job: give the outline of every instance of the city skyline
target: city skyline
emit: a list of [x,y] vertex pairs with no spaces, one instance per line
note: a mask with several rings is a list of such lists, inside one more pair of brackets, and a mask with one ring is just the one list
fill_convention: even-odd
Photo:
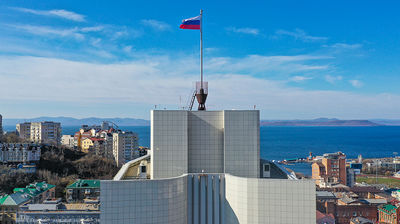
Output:
[[367,1],[361,4],[338,1],[328,6],[317,1],[305,3],[294,3],[289,1],[249,4],[244,7],[240,4],[207,1],[187,6],[183,3],[156,2],[148,3],[118,1],[111,5],[104,1],[97,1],[95,5],[77,1],[60,2],[44,1],[32,3],[21,1],[1,1],[0,6],[0,42],[0,78],[3,84],[0,90],[0,112],[4,118],[30,118],[42,116],[99,117],[127,117],[149,119],[149,111],[158,105],[158,109],[178,109],[186,105],[195,81],[199,79],[199,32],[179,30],[181,20],[198,15],[200,9],[204,9],[204,73],[210,89],[207,107],[211,110],[228,109],[253,109],[254,105],[261,110],[261,119],[310,119],[320,117],[333,117],[341,119],[399,119],[400,97],[397,57],[399,17],[395,9],[399,2],[385,5]]

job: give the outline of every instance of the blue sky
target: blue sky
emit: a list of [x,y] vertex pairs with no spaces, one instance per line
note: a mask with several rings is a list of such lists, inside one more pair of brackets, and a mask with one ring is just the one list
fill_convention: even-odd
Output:
[[397,10],[400,4],[395,1],[380,2],[376,1],[273,1],[245,1],[201,1],[195,2],[177,1],[35,1],[0,1],[0,86],[0,113],[6,118],[27,118],[39,116],[108,117],[122,117],[149,118],[149,112],[156,104],[159,108],[176,109],[186,106],[194,81],[198,80],[199,60],[199,32],[194,30],[179,30],[181,19],[197,16],[200,9],[204,9],[204,45],[205,75],[209,83],[208,108],[213,109],[252,109],[254,105],[261,110],[262,119],[304,119],[320,117],[333,117],[347,119],[389,118],[398,119],[400,112],[399,65],[400,16]]

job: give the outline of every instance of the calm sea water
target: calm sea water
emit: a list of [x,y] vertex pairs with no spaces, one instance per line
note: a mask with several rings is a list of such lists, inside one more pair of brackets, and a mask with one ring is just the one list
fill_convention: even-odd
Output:
[[[261,127],[260,132],[260,149],[262,158],[272,160],[280,160],[294,158],[304,158],[308,156],[309,152],[313,152],[314,155],[322,155],[323,153],[341,151],[345,153],[348,158],[356,158],[360,153],[364,158],[383,157],[393,156],[393,152],[398,152],[400,155],[400,126],[383,126],[381,127]],[[138,133],[140,139],[139,141],[140,145],[150,147],[150,126],[141,127],[137,126],[120,126],[120,129],[127,131],[133,131]],[[300,164],[288,167],[298,172],[302,172],[309,175],[311,173],[309,164]],[[78,130],[79,126],[70,127],[66,126],[63,129],[63,134],[72,134]],[[5,131],[10,131],[15,130],[15,126],[4,126]]]

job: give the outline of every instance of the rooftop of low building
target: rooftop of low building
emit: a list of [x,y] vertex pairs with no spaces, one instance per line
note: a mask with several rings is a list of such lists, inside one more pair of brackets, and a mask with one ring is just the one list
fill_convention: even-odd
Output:
[[85,179],[87,180],[78,180],[71,184],[66,187],[67,189],[82,188],[100,188],[100,180],[89,180]]

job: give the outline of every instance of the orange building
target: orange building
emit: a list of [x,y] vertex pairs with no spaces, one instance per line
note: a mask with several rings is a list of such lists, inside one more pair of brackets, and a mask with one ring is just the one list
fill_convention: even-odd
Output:
[[400,218],[400,208],[390,204],[387,204],[379,206],[378,210],[379,214],[379,223],[386,224],[386,223],[395,224],[399,224]]
[[339,183],[345,185],[347,184],[346,171],[346,161],[345,163],[346,158],[345,154],[341,152],[334,153],[328,153],[324,154],[322,158],[316,162],[312,163],[312,178],[316,180],[318,184],[322,182],[329,183]]

